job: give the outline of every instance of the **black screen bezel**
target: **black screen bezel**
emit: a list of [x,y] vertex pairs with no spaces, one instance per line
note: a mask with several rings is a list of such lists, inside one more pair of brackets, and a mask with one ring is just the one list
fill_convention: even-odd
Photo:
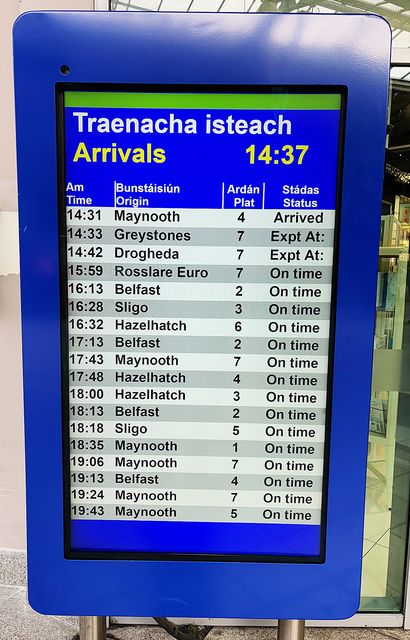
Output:
[[[65,559],[96,560],[132,560],[234,562],[310,564],[324,564],[326,556],[329,469],[335,340],[337,291],[339,260],[340,230],[347,89],[343,86],[292,85],[286,86],[258,85],[174,85],[58,83],[56,89],[57,157],[59,254],[61,358],[62,424],[63,468],[64,552]],[[68,91],[85,92],[147,93],[250,94],[335,94],[341,97],[338,157],[336,177],[336,205],[334,235],[328,361],[323,468],[322,502],[320,528],[320,554],[313,556],[250,554],[218,554],[158,552],[102,551],[72,549],[71,542],[70,428],[69,399],[68,296],[66,209],[64,93]]]

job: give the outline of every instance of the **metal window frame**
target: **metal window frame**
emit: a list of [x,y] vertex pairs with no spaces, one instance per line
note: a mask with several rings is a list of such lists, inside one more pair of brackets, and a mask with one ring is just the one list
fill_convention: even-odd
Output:
[[[403,617],[403,629],[410,629],[410,536],[407,542],[407,551],[405,571],[404,591],[403,598],[403,609],[402,613]],[[392,47],[392,53],[391,66],[406,67],[410,67],[410,48],[396,48]]]
[[404,591],[403,600],[403,629],[410,629],[410,540],[408,537],[407,548],[406,566],[405,575]]
[[110,11],[110,0],[93,0],[93,10],[96,11]]

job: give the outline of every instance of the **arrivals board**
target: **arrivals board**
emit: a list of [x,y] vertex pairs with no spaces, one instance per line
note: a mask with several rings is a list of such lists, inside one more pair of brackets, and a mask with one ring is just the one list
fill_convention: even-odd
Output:
[[327,453],[330,409],[329,384],[332,373],[333,289],[337,250],[338,169],[340,153],[342,95],[332,92],[283,90],[266,93],[231,93],[63,92],[60,97],[62,176],[60,187],[65,190],[65,207],[60,213],[64,379],[67,507],[66,550],[73,557],[108,557],[112,552],[131,557],[194,556],[204,558],[323,561],[326,520]]
[[390,29],[384,20],[372,15],[247,13],[87,12],[28,12],[17,19],[14,30],[26,474],[28,598],[35,610],[51,615],[324,620],[350,617],[359,605],[379,233],[389,81]]

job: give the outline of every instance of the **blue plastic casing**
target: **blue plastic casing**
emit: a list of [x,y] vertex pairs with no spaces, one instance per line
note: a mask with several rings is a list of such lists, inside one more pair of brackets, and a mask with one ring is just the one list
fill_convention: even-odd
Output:
[[[385,20],[370,15],[97,13],[28,13],[18,19],[14,30],[18,160],[27,479],[29,599],[35,610],[51,614],[194,617],[333,619],[349,617],[357,610],[359,601],[369,407],[371,379],[376,282],[389,70],[390,30]],[[64,556],[62,428],[56,119],[56,84],[68,80],[73,83],[181,85],[251,85],[342,86],[347,94],[334,369],[327,522],[326,558],[323,564],[284,563],[98,560],[68,560]],[[60,72],[62,64],[70,68],[67,79]]]

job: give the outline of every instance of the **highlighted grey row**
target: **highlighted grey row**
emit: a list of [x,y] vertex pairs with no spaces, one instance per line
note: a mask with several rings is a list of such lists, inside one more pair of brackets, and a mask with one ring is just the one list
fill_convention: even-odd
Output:
[[150,351],[154,354],[167,353],[207,353],[240,355],[235,352],[240,350],[235,348],[236,340],[240,340],[244,353],[274,355],[279,356],[288,354],[297,355],[303,358],[328,354],[328,338],[269,338],[222,336],[200,336],[170,335],[165,336],[149,335],[125,335],[117,336],[109,334],[99,335],[82,334],[79,332],[74,335],[70,335],[69,341],[70,349],[77,352],[115,352],[119,358],[125,353],[143,352]]
[[128,472],[95,471],[72,471],[71,476],[71,487],[76,487],[117,488],[137,487],[146,488],[186,489],[188,487],[192,489],[211,489],[219,490],[223,488],[239,490],[256,490],[265,491],[274,489],[307,492],[321,491],[322,486],[322,476],[316,476],[305,478],[299,476],[295,477],[288,475],[271,476],[268,471],[266,476],[247,474],[212,474],[190,473],[150,473],[152,474]]
[[124,438],[87,438],[79,437],[70,439],[71,445],[70,450],[72,454],[79,455],[97,452],[99,456],[114,454],[123,455],[154,456],[168,454],[172,457],[177,459],[181,456],[239,457],[242,459],[248,457],[268,459],[272,458],[277,459],[286,458],[310,460],[323,457],[324,449],[324,444],[308,441],[293,442],[251,441],[235,440],[234,435],[232,440],[211,440],[207,439],[183,440],[172,439],[162,440],[139,440]]
[[[282,407],[278,409],[269,406],[263,407],[243,406],[239,407],[231,406],[185,405],[179,400],[175,405],[166,405],[110,404],[79,404],[70,406],[70,418],[75,420],[93,418],[103,420],[115,420],[119,418],[142,418],[146,421],[164,421],[191,422],[202,421],[211,422],[215,421],[222,422],[253,422],[262,423],[266,420],[270,424],[301,424],[306,425],[318,423],[323,424],[325,420],[325,409],[300,409],[292,407]],[[206,402],[206,393],[204,393],[204,402]]]
[[130,439],[136,442],[140,440],[167,440],[171,434],[172,439],[185,440],[203,440],[206,433],[206,439],[212,441],[226,440],[245,441],[273,442],[280,443],[311,441],[322,443],[325,438],[325,426],[316,424],[307,426],[297,425],[273,425],[266,423],[259,424],[254,422],[237,424],[230,422],[226,423],[210,422],[151,422],[145,424],[143,420],[139,421],[119,421],[81,420],[70,420],[70,435],[74,438],[88,438],[92,437],[98,439],[108,438],[117,439],[122,437]]
[[179,506],[154,506],[96,505],[92,502],[87,504],[73,505],[71,511],[72,519],[121,520],[191,521],[198,522],[209,522],[292,523],[320,524],[321,514],[321,509],[308,509],[298,506],[289,507],[285,509],[273,505],[259,508],[249,507],[235,507],[234,503],[229,507]]
[[282,283],[323,284],[332,282],[332,267],[326,266],[301,267],[297,266],[287,267],[271,265],[259,266],[234,264],[230,265],[207,265],[183,266],[170,263],[166,264],[135,265],[116,263],[87,263],[83,264],[75,263],[68,266],[68,276],[70,281],[81,280],[88,280],[92,282],[102,280],[109,281],[119,279],[129,279],[133,280],[141,278],[152,281],[156,280],[160,282],[185,279],[200,281],[206,280],[213,283],[221,282],[248,283],[261,283],[278,281]]
[[179,371],[141,370],[129,372],[125,370],[99,370],[98,374],[92,370],[75,369],[70,372],[70,386],[83,387],[108,386],[145,386],[149,384],[156,386],[167,386],[174,384],[186,387],[221,388],[230,388],[237,389],[244,388],[255,389],[288,388],[318,390],[326,388],[327,380],[327,374],[311,373],[304,374],[296,373],[290,374],[286,373],[282,374],[275,371],[271,373],[247,372],[242,372],[238,375],[235,371]]
[[141,300],[135,301],[131,295],[128,299],[121,295],[113,299],[106,299],[95,296],[93,298],[69,299],[70,316],[109,317],[119,316],[134,317],[148,316],[156,318],[203,318],[260,319],[266,318],[267,323],[278,316],[282,319],[286,318],[309,319],[314,320],[323,319],[327,320],[330,316],[330,303],[310,301],[275,302],[273,298],[271,302],[242,301],[240,297],[235,301],[193,301],[158,299],[160,300]]
[[202,228],[182,227],[177,229],[164,227],[159,228],[143,227],[136,229],[114,226],[88,227],[72,225],[67,230],[69,244],[96,244],[100,245],[121,243],[123,245],[160,245],[165,244],[178,246],[182,245],[209,246],[216,249],[228,246],[293,246],[297,245],[304,246],[311,244],[315,247],[333,247],[334,231],[330,229],[292,229],[288,228],[274,229],[261,229],[249,227],[245,227],[238,222],[237,228]]
[[200,490],[189,488],[176,490],[151,488],[138,489],[122,488],[110,488],[90,489],[85,487],[80,489],[72,488],[71,493],[72,505],[86,504],[98,499],[100,505],[122,504],[129,506],[143,506],[148,505],[153,507],[165,505],[169,505],[177,507],[181,506],[224,507],[257,507],[262,508],[273,505],[279,507],[296,506],[312,509],[319,508],[321,504],[321,492],[299,493],[291,490],[279,491],[274,488],[260,491],[246,490],[239,490],[235,487],[227,488],[222,488],[218,490]]

